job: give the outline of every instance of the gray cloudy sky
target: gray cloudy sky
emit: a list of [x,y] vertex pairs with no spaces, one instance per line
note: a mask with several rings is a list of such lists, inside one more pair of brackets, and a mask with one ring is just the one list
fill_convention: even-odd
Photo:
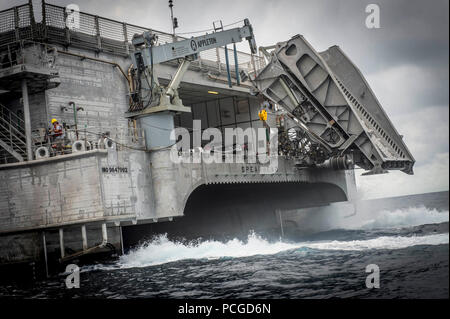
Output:
[[[213,21],[221,19],[225,25],[248,17],[252,23],[258,45],[263,46],[286,40],[296,34],[302,34],[319,52],[335,44],[340,46],[364,74],[370,85],[416,159],[415,176],[410,176],[397,172],[377,176],[357,177],[358,189],[364,197],[390,196],[444,190],[449,189],[449,24],[449,0],[418,1],[414,0],[321,0],[283,0],[273,1],[251,0],[174,0],[174,14],[178,19],[180,27],[177,32],[188,32],[211,28]],[[58,5],[77,4],[82,11],[164,31],[171,31],[170,16],[166,0],[55,0],[47,2]],[[380,6],[380,29],[369,29],[365,28],[366,6],[374,2]],[[4,9],[27,1],[1,1],[0,9]],[[239,48],[248,51],[246,44],[242,43]],[[33,1],[38,8],[41,1]]]

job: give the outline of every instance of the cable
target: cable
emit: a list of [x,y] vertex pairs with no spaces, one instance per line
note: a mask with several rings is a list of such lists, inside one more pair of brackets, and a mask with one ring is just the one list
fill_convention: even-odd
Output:
[[243,22],[244,22],[244,19],[237,21],[233,23],[228,24],[222,27],[226,27],[236,24]]
[[[206,32],[210,31],[214,31],[214,28],[210,28],[210,29],[201,30],[197,31],[187,32],[177,33],[177,35],[190,34],[194,34]],[[237,21],[223,26],[223,28],[224,28],[240,23],[244,21],[244,19]]]
[[202,33],[205,32],[212,31],[215,29],[211,28],[210,29],[200,30],[199,31],[187,32],[177,33],[177,35],[192,34]]

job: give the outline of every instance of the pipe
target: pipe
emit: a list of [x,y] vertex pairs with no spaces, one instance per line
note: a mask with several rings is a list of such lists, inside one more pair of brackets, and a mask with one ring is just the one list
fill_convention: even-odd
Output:
[[238,59],[236,45],[237,44],[233,43],[234,57],[235,65],[236,81],[238,86],[240,86],[239,69],[238,63]]
[[230,88],[232,88],[231,77],[229,62],[228,51],[227,46],[225,46],[225,54],[226,64],[227,72],[228,84]]
[[129,86],[129,91],[131,87],[131,82],[127,75],[124,71],[120,65],[115,62],[112,62],[107,60],[91,57],[83,55],[70,52],[64,51],[57,49],[55,50],[59,53],[68,55],[78,57],[82,59],[86,59],[98,62],[109,64],[114,66],[117,67],[122,74],[125,78],[126,79]]
[[130,86],[129,87],[130,92],[134,92],[135,90],[134,85],[134,81],[132,81],[132,79],[131,70],[133,69],[133,65],[132,63],[128,69],[128,73],[127,78]]
[[77,109],[75,103],[71,101],[67,104],[72,105],[73,109],[74,121],[76,137],[77,141],[79,138],[78,128],[77,121]]
[[354,165],[353,159],[350,155],[346,154],[347,155],[339,156],[334,156],[326,160],[322,163],[316,165],[317,168],[321,168],[337,170],[344,170],[353,169]]

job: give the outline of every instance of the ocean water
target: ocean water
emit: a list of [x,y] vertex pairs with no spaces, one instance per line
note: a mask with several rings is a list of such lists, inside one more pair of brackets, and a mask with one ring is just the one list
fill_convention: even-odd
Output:
[[[67,274],[61,274],[50,279],[33,283],[26,286],[8,285],[0,286],[0,296],[36,298],[344,298],[449,298],[449,210],[427,208],[423,205],[406,208],[387,210],[375,210],[348,224],[340,223],[338,228],[302,237],[296,240],[290,239],[267,240],[263,234],[250,232],[247,239],[243,240],[235,238],[224,242],[214,240],[183,242],[171,241],[163,234],[130,251],[116,260],[104,264],[86,265],[81,268],[79,289],[66,289],[64,280]],[[366,288],[366,265],[376,264],[380,271],[380,287],[371,289]]]

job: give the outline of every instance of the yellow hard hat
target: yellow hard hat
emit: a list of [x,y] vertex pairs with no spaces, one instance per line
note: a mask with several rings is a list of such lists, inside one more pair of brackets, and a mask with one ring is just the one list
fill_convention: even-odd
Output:
[[51,121],[52,125],[53,124],[56,122],[58,122],[56,118],[55,120],[54,117]]

